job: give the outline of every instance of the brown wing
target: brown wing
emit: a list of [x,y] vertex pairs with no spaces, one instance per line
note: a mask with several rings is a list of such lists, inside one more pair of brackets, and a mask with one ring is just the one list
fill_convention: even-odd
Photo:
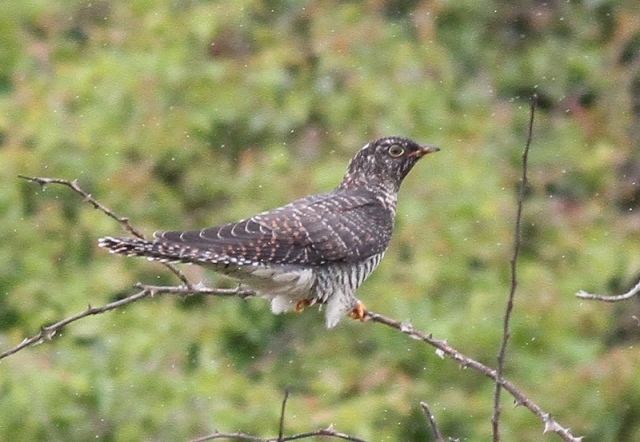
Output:
[[384,251],[390,238],[393,222],[390,213],[382,207],[380,203],[368,193],[357,194],[338,191],[305,198],[269,212],[265,212],[237,222],[195,231],[178,231],[156,232],[158,242],[169,243],[206,253],[212,260],[229,261],[244,264],[255,262],[306,265],[322,265],[329,262],[341,261],[345,262],[361,260]]

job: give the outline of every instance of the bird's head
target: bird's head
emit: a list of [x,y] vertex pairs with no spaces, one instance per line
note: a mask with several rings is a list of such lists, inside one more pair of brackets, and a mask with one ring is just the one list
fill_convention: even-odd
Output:
[[403,180],[419,159],[428,153],[437,152],[439,148],[432,146],[421,145],[409,139],[395,136],[381,138],[368,143],[358,152],[350,162],[344,178],[337,188],[344,189],[352,189],[362,187],[382,187],[393,192],[397,192]]

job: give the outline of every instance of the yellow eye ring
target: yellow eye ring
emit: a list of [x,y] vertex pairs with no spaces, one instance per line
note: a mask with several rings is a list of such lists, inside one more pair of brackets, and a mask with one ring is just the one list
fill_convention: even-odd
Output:
[[388,152],[389,155],[394,158],[397,158],[405,154],[405,149],[401,146],[396,144],[389,147]]

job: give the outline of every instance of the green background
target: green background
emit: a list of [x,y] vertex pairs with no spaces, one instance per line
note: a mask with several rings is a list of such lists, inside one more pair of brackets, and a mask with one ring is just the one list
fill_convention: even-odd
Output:
[[[134,293],[133,283],[177,284],[177,279],[159,264],[111,255],[95,246],[100,235],[125,235],[122,228],[65,188],[19,181],[17,174],[76,179],[85,190],[149,235],[153,230],[198,228],[238,219],[337,185],[353,152],[378,135],[403,135],[443,149],[419,162],[401,188],[395,234],[384,261],[357,294],[369,309],[413,325],[494,367],[509,284],[516,195],[532,92],[540,96],[530,160],[530,186],[526,200],[520,274],[505,375],[559,422],[591,441],[640,441],[640,353],[637,348],[640,305],[635,299],[616,305],[577,300],[577,289],[616,294],[633,285],[639,274],[640,11],[636,1],[506,2],[476,0],[331,2],[319,1],[75,1],[3,0],[0,8],[0,352],[14,346],[42,326]],[[328,427],[372,441],[433,440],[418,402],[428,401],[444,435],[467,441],[487,440],[491,433],[493,383],[477,373],[437,356],[433,349],[383,326],[346,321],[328,331],[318,310],[274,316],[265,300],[160,296],[75,323],[47,343],[24,350],[0,362],[0,440],[59,441],[77,440],[160,441],[186,440],[213,432],[240,430],[263,437],[276,436],[283,389],[290,387],[286,434]],[[560,440],[556,435],[542,435],[543,425],[524,407],[513,409],[503,394],[502,436],[507,441]],[[183,268],[192,280],[212,286],[233,287],[226,279],[193,266]]]

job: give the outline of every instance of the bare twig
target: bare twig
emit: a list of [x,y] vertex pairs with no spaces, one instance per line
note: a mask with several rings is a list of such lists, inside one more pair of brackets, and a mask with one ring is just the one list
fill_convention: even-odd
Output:
[[55,336],[58,331],[64,327],[85,317],[103,313],[150,296],[153,292],[144,290],[135,294],[117,301],[112,302],[100,307],[92,307],[90,304],[87,309],[82,312],[62,320],[48,326],[42,327],[40,332],[36,335],[32,337],[24,339],[20,344],[15,347],[5,351],[0,354],[0,360],[17,352],[27,347],[35,345],[51,339]]
[[288,400],[289,392],[288,387],[287,389],[286,387],[284,396],[281,407],[281,411],[279,423],[279,429],[278,442],[282,442],[283,440],[284,426],[284,422],[287,400]]
[[256,294],[252,292],[244,290],[236,289],[232,290],[226,289],[192,288],[188,288],[183,286],[171,287],[154,286],[141,284],[136,284],[136,288],[141,289],[138,293],[122,299],[104,305],[100,307],[93,307],[90,305],[84,311],[50,325],[42,327],[40,332],[32,337],[26,338],[18,345],[0,354],[0,360],[13,354],[27,347],[33,346],[52,339],[57,333],[61,329],[68,325],[86,317],[104,313],[148,297],[152,297],[157,294],[177,294],[183,296],[198,294],[203,295],[230,296],[238,296],[244,299]]
[[242,432],[228,433],[216,432],[209,435],[204,436],[193,439],[189,442],[203,442],[218,439],[228,439],[249,441],[256,442],[264,442],[268,439],[265,439],[247,434]]
[[517,209],[515,225],[513,253],[510,261],[511,275],[511,281],[510,290],[505,313],[503,319],[503,335],[502,340],[497,357],[496,380],[494,395],[494,410],[492,420],[492,433],[494,442],[498,442],[500,438],[499,428],[499,424],[501,409],[500,404],[501,390],[502,386],[501,383],[503,374],[505,359],[505,355],[510,335],[510,320],[513,309],[515,296],[517,287],[517,262],[521,245],[522,227],[522,216],[525,194],[528,184],[528,156],[532,140],[534,119],[537,101],[537,95],[534,94],[531,100],[530,116],[528,130],[528,134],[522,158],[522,173],[520,187],[517,200]]
[[[31,177],[18,175],[18,177],[38,184],[42,187],[48,184],[60,184],[68,187],[78,194],[82,196],[84,200],[95,208],[116,221],[127,231],[140,239],[144,239],[144,235],[130,224],[128,217],[120,217],[108,208],[93,198],[92,195],[80,188],[76,180],[68,180],[56,178],[36,177]],[[171,263],[162,263],[180,279],[184,285],[190,288],[191,284],[184,274]]]
[[83,197],[85,201],[119,223],[129,232],[139,238],[144,239],[143,234],[132,226],[129,222],[128,218],[124,217],[120,217],[105,206],[100,203],[93,198],[92,195],[86,192],[78,186],[77,180],[73,180],[71,181],[57,178],[33,177],[18,175],[18,177],[38,184],[44,188],[47,184],[60,184],[68,187]]
[[420,405],[427,418],[431,428],[434,434],[435,440],[437,442],[444,442],[444,438],[442,436],[440,432],[434,416],[431,411],[427,403],[420,401]]
[[424,342],[436,348],[436,353],[446,355],[458,362],[463,367],[469,367],[497,382],[514,397],[515,405],[523,405],[536,415],[542,422],[544,426],[543,433],[552,432],[557,433],[563,440],[571,442],[578,442],[582,441],[582,437],[576,437],[571,434],[570,430],[561,426],[550,414],[545,412],[536,404],[515,387],[515,385],[503,378],[498,378],[495,370],[481,363],[466,356],[447,344],[446,341],[433,338],[430,334],[428,335],[415,329],[410,323],[403,323],[366,310],[365,315],[365,319],[394,328],[416,340]]
[[281,439],[277,438],[261,438],[240,432],[232,433],[225,433],[217,432],[194,439],[190,442],[203,442],[216,439],[229,439],[242,440],[256,442],[282,442],[312,438],[323,436],[336,438],[353,442],[366,442],[368,441],[347,434],[338,432],[329,427],[330,428],[303,433],[290,436],[286,436]]
[[612,295],[592,294],[582,290],[578,291],[575,296],[582,299],[593,300],[597,300],[605,302],[617,302],[629,299],[637,295],[640,291],[640,281],[638,281],[635,286],[625,293],[618,295]]
[[239,288],[231,289],[199,287],[171,286],[160,286],[137,283],[134,286],[135,288],[152,292],[152,295],[159,294],[175,294],[186,297],[194,295],[203,295],[238,297],[244,299],[256,296],[254,291]]

